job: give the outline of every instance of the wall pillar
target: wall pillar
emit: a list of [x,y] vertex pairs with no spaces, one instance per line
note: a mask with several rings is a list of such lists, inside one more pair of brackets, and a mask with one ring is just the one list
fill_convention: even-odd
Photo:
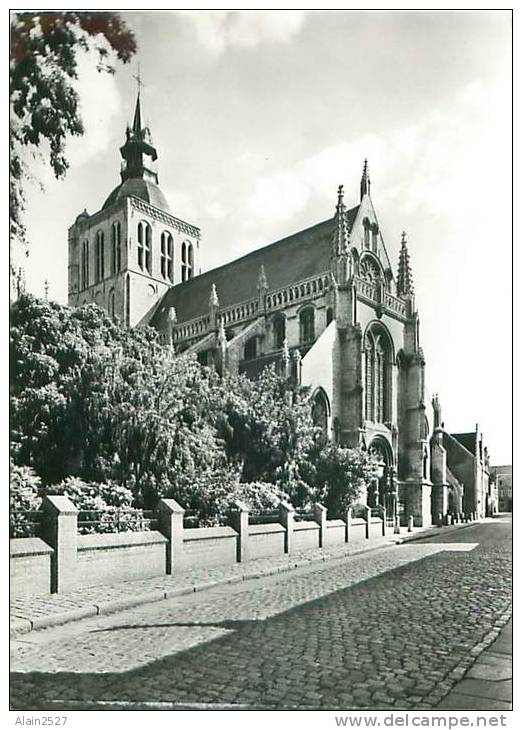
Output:
[[352,528],[352,524],[353,512],[352,507],[348,507],[346,511],[346,525],[345,542],[348,543],[351,541]]
[[285,536],[285,553],[289,554],[292,552],[293,542],[293,534],[294,516],[295,512],[294,507],[290,504],[282,501],[279,506],[279,512],[281,524],[285,527],[286,531]]
[[51,593],[63,593],[73,590],[76,586],[77,560],[77,530],[78,510],[67,496],[53,496],[45,495],[42,502],[42,537],[54,550],[51,559]]
[[366,539],[370,539],[371,535],[371,508],[368,506],[366,506],[366,514],[365,518],[366,520],[366,524],[365,535]]
[[238,532],[237,543],[237,562],[244,562],[249,559],[248,539],[249,533],[249,508],[238,500],[234,505],[234,509],[231,515],[231,526]]
[[314,503],[313,508],[314,519],[320,527],[319,538],[319,547],[322,548],[325,546],[327,525],[327,508],[319,503]]
[[185,511],[174,499],[161,499],[158,504],[157,509],[159,530],[168,540],[166,547],[166,574],[171,575],[174,569],[182,564],[183,537],[183,519]]

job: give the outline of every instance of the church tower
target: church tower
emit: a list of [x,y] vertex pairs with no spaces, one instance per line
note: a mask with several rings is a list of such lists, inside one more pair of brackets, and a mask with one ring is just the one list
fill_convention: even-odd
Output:
[[153,144],[149,128],[143,124],[140,95],[138,91],[132,126],[127,126],[125,140],[120,152],[122,159],[121,182],[109,195],[99,211],[91,215],[85,210],[79,214],[69,231],[69,305],[76,306],[93,302],[105,309],[110,316],[130,326],[147,323],[164,294],[174,285],[190,279],[199,273],[199,255],[200,229],[174,216],[160,188],[156,166],[157,151]]

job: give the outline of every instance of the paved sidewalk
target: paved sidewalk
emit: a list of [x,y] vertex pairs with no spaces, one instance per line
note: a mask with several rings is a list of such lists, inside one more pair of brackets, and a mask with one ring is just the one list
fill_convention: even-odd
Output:
[[48,596],[29,596],[12,598],[10,605],[10,635],[12,636],[93,616],[105,614],[136,606],[206,589],[223,583],[235,583],[283,572],[315,562],[326,561],[342,561],[354,555],[414,540],[435,537],[446,539],[454,532],[477,523],[463,523],[446,527],[414,528],[413,533],[407,533],[403,527],[400,535],[389,534],[385,537],[293,554],[210,568],[193,568],[181,571],[172,576],[163,576],[81,589],[65,594],[52,594]]
[[[501,630],[496,639],[479,654],[475,662],[463,677],[437,706],[437,709],[468,710],[511,710],[513,694],[512,689],[512,617]],[[483,643],[487,644],[491,640],[491,636],[486,636]]]

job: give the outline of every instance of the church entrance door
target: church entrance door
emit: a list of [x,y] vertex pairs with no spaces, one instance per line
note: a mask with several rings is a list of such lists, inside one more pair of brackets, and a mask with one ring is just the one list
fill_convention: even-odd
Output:
[[393,467],[393,454],[390,446],[384,438],[378,437],[371,442],[368,452],[378,460],[378,473],[373,485],[373,488],[368,496],[368,502],[369,506],[374,507],[380,506],[386,508],[386,519],[388,526],[394,526],[394,519],[398,509],[398,504],[397,483],[395,477],[395,471]]

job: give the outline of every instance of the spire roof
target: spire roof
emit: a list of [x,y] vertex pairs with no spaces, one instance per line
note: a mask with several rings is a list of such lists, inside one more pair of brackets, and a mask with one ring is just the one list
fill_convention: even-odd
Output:
[[140,92],[138,91],[135,110],[134,118],[132,128],[133,134],[140,138],[142,131],[141,105],[140,100]]
[[344,202],[344,190],[343,185],[339,185],[338,190],[338,197],[335,216],[334,219],[335,224],[333,241],[332,244],[332,250],[333,256],[339,256],[347,253],[348,249],[348,231],[346,209]]
[[397,294],[400,296],[414,295],[413,279],[411,269],[406,237],[406,232],[402,232],[401,247],[399,255],[397,282]]
[[368,163],[367,159],[365,159],[363,169],[360,186],[360,196],[361,200],[366,195],[370,195],[370,189],[371,183],[370,179]]
[[157,172],[151,167],[149,162],[146,163],[144,158],[149,157],[153,163],[157,158],[157,152],[152,142],[148,128],[143,125],[142,120],[140,91],[138,90],[132,128],[127,125],[126,140],[124,145],[120,148],[120,152],[125,162],[121,175],[123,183],[129,179],[142,179],[158,184],[158,179]]

